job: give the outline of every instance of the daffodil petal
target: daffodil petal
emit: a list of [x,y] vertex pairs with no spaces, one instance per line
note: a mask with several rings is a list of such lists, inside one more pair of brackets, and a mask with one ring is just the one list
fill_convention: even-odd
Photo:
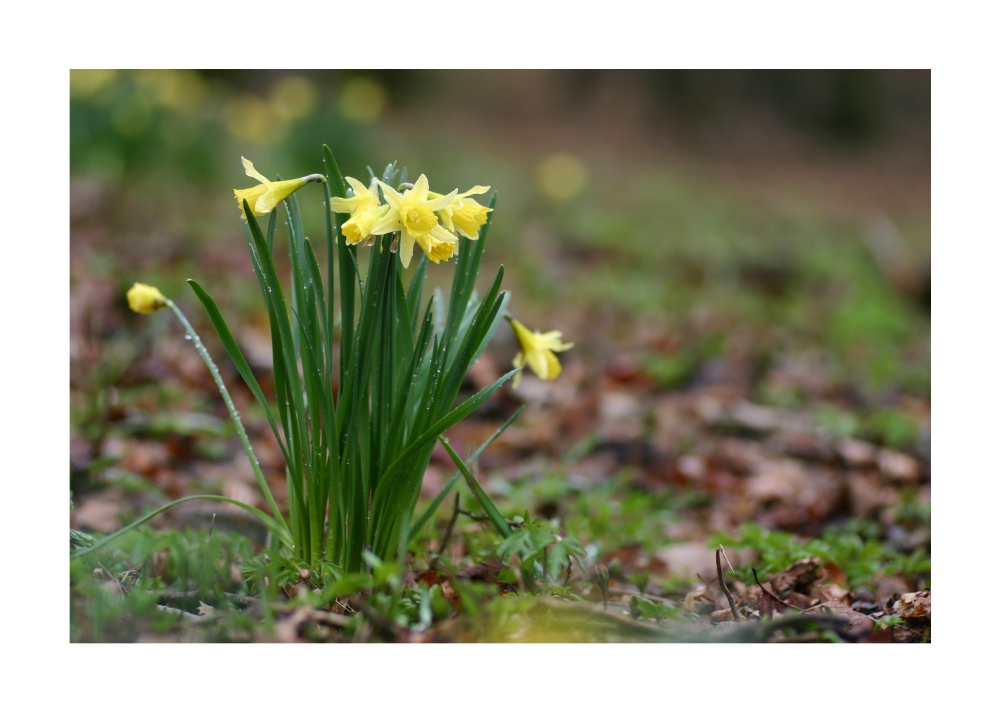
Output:
[[240,157],[247,176],[254,178],[266,186],[270,184],[270,181],[256,170],[251,162],[244,157]]
[[412,193],[412,195],[422,201],[426,201],[429,188],[429,184],[425,174],[421,174],[416,181],[411,189],[406,193]]
[[399,252],[401,263],[405,270],[411,262],[415,240],[410,235],[403,233],[400,241]]
[[426,201],[426,205],[430,210],[435,211],[439,210],[453,201],[457,194],[457,189],[450,193],[437,198]]
[[370,195],[370,192],[367,186],[356,179],[348,176],[344,179],[352,188],[355,197],[362,195]]
[[242,214],[244,200],[250,205],[251,212],[255,212],[257,201],[267,192],[268,187],[262,184],[248,189],[234,189],[234,194],[240,210]]
[[381,181],[378,181],[379,186],[382,188],[385,199],[393,208],[398,208],[403,199],[403,196],[390,186]]

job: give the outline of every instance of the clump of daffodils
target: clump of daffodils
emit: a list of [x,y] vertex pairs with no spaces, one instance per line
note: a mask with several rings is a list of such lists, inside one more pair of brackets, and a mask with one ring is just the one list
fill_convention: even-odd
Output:
[[[344,177],[354,193],[350,198],[331,198],[331,208],[334,212],[349,214],[350,218],[340,228],[349,245],[370,242],[377,236],[399,232],[398,250],[402,266],[407,268],[412,258],[414,244],[419,245],[431,261],[437,263],[448,260],[459,252],[459,235],[474,240],[478,238],[480,228],[485,224],[490,208],[483,206],[470,196],[488,192],[489,186],[477,186],[461,194],[456,189],[447,194],[431,193],[427,177],[421,174],[414,184],[401,193],[384,182],[374,179],[369,187],[350,177]],[[379,189],[385,202],[380,202]]]
[[[563,352],[573,347],[574,343],[562,343],[562,331],[551,331],[547,332],[531,331],[516,319],[508,317],[520,347],[520,351],[514,359],[513,366],[520,368],[528,365],[538,377],[544,380],[554,380],[561,374],[561,365],[554,352]],[[517,389],[521,375],[520,371],[514,378],[512,386]]]
[[[289,504],[287,518],[274,499],[232,399],[211,356],[178,305],[153,286],[136,282],[127,292],[128,304],[133,311],[147,315],[166,307],[175,314],[215,379],[270,513],[223,495],[201,495],[174,501],[76,554],[87,552],[173,506],[194,498],[224,501],[240,507],[264,523],[285,551],[317,572],[329,565],[348,574],[369,571],[368,553],[383,561],[400,556],[457,480],[452,479],[418,520],[415,512],[425,472],[438,442],[445,447],[499,534],[510,538],[510,526],[443,435],[447,430],[468,416],[512,377],[516,386],[526,365],[542,380],[556,379],[562,370],[556,354],[572,348],[559,331],[538,332],[509,319],[520,346],[513,369],[459,404],[459,394],[468,373],[493,336],[511,296],[501,289],[503,266],[482,298],[475,291],[492,209],[475,200],[491,188],[477,185],[464,192],[433,193],[424,174],[411,183],[396,184],[395,163],[368,184],[342,175],[330,150],[323,146],[327,175],[313,174],[290,180],[270,181],[243,157],[244,170],[260,185],[233,191],[245,222],[248,250],[270,321],[277,407],[265,396],[211,295],[193,280],[189,280],[238,371],[265,413],[285,460]],[[295,206],[287,204],[291,292],[288,300],[272,257],[277,220],[270,220],[266,236],[256,218],[273,212],[296,191],[311,182],[325,183],[328,271],[325,281]],[[436,264],[457,257],[449,304],[436,296],[419,309],[426,270],[417,270],[404,290],[401,272],[412,260],[415,244]],[[376,282],[360,280],[355,246],[377,245],[388,248],[370,251],[368,269]],[[474,240],[459,254],[460,239]],[[338,273],[339,299],[333,298]],[[334,241],[338,223],[342,241]]]

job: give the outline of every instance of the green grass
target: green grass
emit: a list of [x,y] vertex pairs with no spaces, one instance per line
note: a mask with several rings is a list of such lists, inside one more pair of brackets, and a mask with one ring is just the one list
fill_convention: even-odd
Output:
[[[756,554],[754,567],[761,578],[781,571],[799,560],[818,557],[821,565],[833,564],[843,572],[849,588],[874,588],[878,578],[887,575],[900,575],[923,587],[929,587],[931,567],[929,550],[921,547],[907,553],[887,543],[882,538],[875,523],[865,520],[853,520],[827,527],[820,538],[806,539],[785,532],[764,530],[754,524],[747,523],[735,536],[719,533],[716,539],[728,548],[751,548]],[[750,564],[737,569],[737,574],[744,583],[753,582]]]

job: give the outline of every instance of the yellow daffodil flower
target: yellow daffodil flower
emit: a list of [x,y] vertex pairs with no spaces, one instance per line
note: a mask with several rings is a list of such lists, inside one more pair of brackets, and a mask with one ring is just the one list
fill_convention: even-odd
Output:
[[490,190],[489,186],[477,186],[463,193],[457,194],[452,202],[442,208],[438,213],[445,228],[473,240],[478,239],[479,228],[486,223],[487,215],[492,209],[481,205],[475,200],[467,197],[485,193]]
[[[551,331],[543,333],[536,331],[529,331],[522,323],[515,319],[507,317],[512,327],[521,349],[513,361],[514,367],[523,367],[527,364],[538,377],[544,380],[554,380],[561,374],[561,366],[554,352],[560,352],[565,351],[573,347],[574,343],[565,343],[561,341],[562,335],[561,331]],[[517,388],[522,372],[520,372],[513,378],[513,388]]]
[[150,314],[167,305],[171,302],[155,287],[140,283],[136,283],[127,291],[127,298],[130,308],[134,311],[140,314]]
[[271,182],[256,170],[251,162],[245,158],[241,157],[242,162],[247,175],[259,181],[261,185],[246,189],[234,189],[235,198],[242,213],[243,200],[247,202],[255,216],[261,216],[271,212],[275,207],[308,182],[325,182],[325,177],[320,174],[313,174],[295,179]]
[[404,268],[408,266],[412,256],[414,243],[418,243],[432,261],[437,262],[450,258],[457,250],[458,238],[439,224],[436,212],[448,204],[455,198],[457,191],[444,196],[429,199],[427,178],[422,173],[412,187],[402,194],[379,180],[384,196],[390,208],[385,215],[377,219],[371,229],[371,235],[380,235],[398,231],[402,234],[399,249],[400,259]]
[[457,240],[453,241],[441,240],[431,234],[422,238],[416,238],[417,242],[427,254],[430,260],[436,263],[448,260],[458,252],[459,244]]
[[[349,198],[331,197],[331,210],[338,213],[347,213],[352,216],[340,227],[348,245],[360,243],[367,239],[370,235],[375,222],[389,211],[389,206],[380,205],[378,194],[376,190],[371,190],[359,181],[350,177],[344,177],[353,189],[353,196]],[[376,188],[374,183],[371,188]]]

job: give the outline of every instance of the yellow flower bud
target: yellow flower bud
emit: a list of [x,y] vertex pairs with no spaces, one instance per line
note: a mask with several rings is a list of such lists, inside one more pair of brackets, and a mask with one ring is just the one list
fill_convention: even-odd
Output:
[[150,314],[167,305],[170,301],[155,287],[140,283],[135,283],[129,290],[127,294],[127,298],[130,308],[134,311],[140,314]]

